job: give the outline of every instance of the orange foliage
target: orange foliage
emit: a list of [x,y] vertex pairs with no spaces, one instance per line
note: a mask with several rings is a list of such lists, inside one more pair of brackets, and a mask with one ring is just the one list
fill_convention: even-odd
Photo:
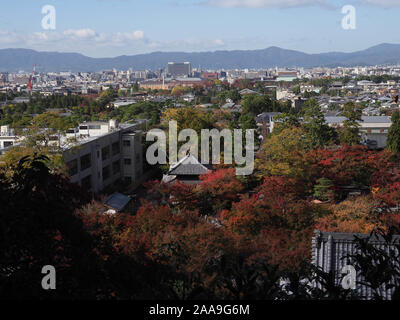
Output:
[[377,204],[370,196],[360,196],[362,197],[351,198],[341,203],[332,205],[330,207],[333,213],[318,220],[316,227],[319,230],[326,232],[335,232],[358,233],[364,233],[368,234],[374,230],[378,223],[377,216],[373,212]]

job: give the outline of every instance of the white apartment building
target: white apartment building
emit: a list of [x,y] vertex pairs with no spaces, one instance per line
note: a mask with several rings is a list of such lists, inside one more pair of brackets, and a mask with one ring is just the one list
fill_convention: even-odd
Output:
[[[70,181],[86,187],[90,191],[97,193],[117,182],[122,183],[128,186],[138,182],[143,174],[143,161],[142,138],[143,131],[146,129],[146,120],[139,120],[133,123],[124,123],[120,124],[115,119],[108,122],[104,121],[87,122],[80,124],[78,128],[71,129],[66,132],[66,136],[54,139],[55,143],[61,142],[63,157],[66,164],[69,169]],[[19,142],[17,137],[9,126],[2,126],[0,138],[0,154],[6,153],[7,149]]]
[[98,192],[118,182],[130,185],[137,183],[143,174],[143,167],[142,134],[145,129],[146,121],[142,120],[132,124],[125,123],[119,124],[114,119],[109,122],[104,122],[100,121],[83,123],[76,129],[68,130],[66,138],[76,137],[79,143],[71,148],[67,148],[63,153],[64,160],[69,169],[70,179],[72,183],[77,183],[88,188],[94,192]]

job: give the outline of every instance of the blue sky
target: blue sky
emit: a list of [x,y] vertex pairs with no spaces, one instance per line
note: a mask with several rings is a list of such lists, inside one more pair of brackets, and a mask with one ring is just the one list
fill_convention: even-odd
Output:
[[[332,51],[342,51],[349,52],[363,49],[383,42],[400,43],[400,0],[228,0],[43,0],[14,0],[2,3],[0,14],[0,48],[30,48],[42,51],[78,52],[93,57],[107,57],[161,51],[204,51],[246,49],[260,49],[275,46],[312,53]],[[341,26],[343,15],[341,10],[344,5],[353,5],[356,9],[356,30],[344,30]],[[41,21],[44,16],[41,12],[43,5],[53,5],[56,10],[56,30],[43,30]]]

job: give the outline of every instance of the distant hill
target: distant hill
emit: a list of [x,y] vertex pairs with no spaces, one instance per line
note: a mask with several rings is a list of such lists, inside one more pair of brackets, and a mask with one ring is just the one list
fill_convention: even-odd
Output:
[[84,72],[105,70],[114,68],[121,69],[127,69],[132,68],[136,70],[164,68],[168,62],[173,61],[180,62],[189,61],[195,66],[212,69],[251,68],[289,67],[308,67],[325,66],[329,67],[342,66],[361,66],[391,64],[400,64],[400,44],[381,44],[362,51],[347,53],[335,52],[316,54],[309,54],[298,51],[284,49],[275,47],[259,50],[242,50],[188,53],[182,52],[158,52],[128,56],[121,56],[113,58],[92,58],[76,53],[40,52],[28,49],[0,49],[0,71],[6,71],[13,72],[21,70],[30,71],[33,65],[37,64],[38,70],[50,72],[69,71],[75,72],[80,71]]

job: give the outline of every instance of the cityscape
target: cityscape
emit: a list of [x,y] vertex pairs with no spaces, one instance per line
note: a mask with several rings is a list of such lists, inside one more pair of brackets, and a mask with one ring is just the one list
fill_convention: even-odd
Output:
[[[198,50],[190,51],[180,42],[167,37],[158,51],[145,48],[152,40],[140,29],[132,33],[106,33],[55,29],[57,3],[42,6],[42,37],[54,37],[39,44],[15,31],[3,31],[0,19],[0,301],[20,300],[131,301],[143,319],[161,316],[189,318],[194,315],[229,315],[238,318],[262,319],[266,301],[394,301],[400,298],[400,47],[400,39],[377,38],[375,43],[364,41],[362,26],[371,9],[381,14],[400,10],[396,1],[379,3],[371,0],[336,7],[329,1],[213,1],[198,4],[175,4],[177,12],[186,12],[186,6],[195,6],[199,11],[243,13],[243,22],[251,10],[272,10],[283,16],[309,9],[327,18],[339,10],[341,32],[356,32],[353,45],[336,37],[329,51],[322,47],[282,49],[284,40],[257,47],[236,42],[238,50],[223,39],[203,48],[204,42],[197,42]],[[77,45],[65,51],[61,41]],[[99,10],[106,10],[110,4],[98,2]],[[132,4],[118,3],[114,6],[129,9]],[[129,53],[131,42],[137,43],[137,49]],[[355,12],[361,12],[356,29]],[[175,45],[168,51],[167,40]],[[101,49],[104,41],[110,48]],[[10,17],[15,8],[10,4]]]

